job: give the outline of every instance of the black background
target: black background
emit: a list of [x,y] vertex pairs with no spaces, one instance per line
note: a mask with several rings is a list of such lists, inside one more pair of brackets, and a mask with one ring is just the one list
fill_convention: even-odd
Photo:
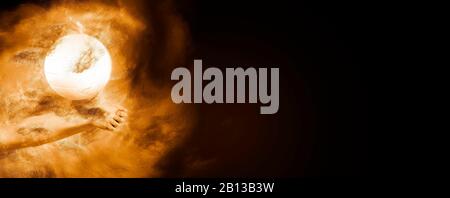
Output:
[[[189,1],[190,9],[182,12],[190,25],[194,48],[194,58],[202,58],[204,67],[211,66],[222,68],[229,67],[280,67],[280,111],[274,115],[258,115],[259,105],[199,105],[199,125],[190,139],[170,156],[164,164],[168,176],[175,177],[179,175],[209,177],[213,176],[262,177],[327,176],[364,175],[368,161],[368,147],[367,86],[364,76],[364,68],[368,59],[364,59],[370,38],[366,37],[365,27],[371,23],[364,17],[371,7],[353,2],[294,1],[274,2],[238,1]],[[192,168],[186,165],[192,156],[202,159],[216,159],[209,166]]]
[[[203,59],[203,67],[280,67],[280,111],[273,115],[259,115],[259,105],[249,104],[232,105],[228,104],[196,105],[198,121],[193,133],[158,164],[158,168],[163,172],[163,177],[289,177],[312,176],[343,176],[366,175],[368,159],[368,89],[365,74],[369,60],[365,58],[370,39],[365,28],[371,25],[366,16],[371,6],[355,2],[293,1],[221,1],[194,0],[190,1],[174,1],[175,7],[188,24],[191,40],[190,49],[185,66],[192,63],[194,58]],[[3,9],[14,9],[20,2],[2,2]],[[154,6],[159,1],[149,1],[147,6]],[[192,166],[197,162],[206,162],[199,166]],[[47,1],[30,1],[43,4]]]

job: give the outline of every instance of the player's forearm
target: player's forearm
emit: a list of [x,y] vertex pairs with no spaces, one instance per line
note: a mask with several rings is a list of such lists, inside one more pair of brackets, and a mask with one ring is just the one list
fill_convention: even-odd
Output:
[[[49,114],[37,116],[29,118],[17,126],[8,127],[4,127],[6,132],[2,133],[2,128],[0,128],[0,151],[17,149],[29,147],[34,147],[53,142],[84,132],[91,132],[98,129],[101,130],[116,131],[126,122],[127,112],[125,109],[120,109],[115,112],[115,114],[109,117],[93,117],[89,119],[79,118],[66,120],[54,114]],[[41,128],[31,128],[31,126],[38,126]]]
[[86,122],[81,124],[69,127],[61,128],[55,130],[49,133],[50,134],[37,141],[36,142],[36,146],[53,142],[72,136],[83,132],[90,132],[98,128],[96,128],[96,127],[89,122]]
[[60,140],[77,134],[83,132],[87,132],[92,131],[96,129],[90,122],[80,123],[81,124],[71,126],[52,129],[44,129],[47,131],[40,131],[39,133],[35,132],[27,135],[16,135],[2,141],[0,141],[0,150],[12,150],[30,147],[34,147],[42,145]]

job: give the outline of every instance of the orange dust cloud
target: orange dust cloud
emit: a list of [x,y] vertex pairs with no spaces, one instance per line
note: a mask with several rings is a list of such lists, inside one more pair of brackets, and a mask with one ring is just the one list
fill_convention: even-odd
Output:
[[[110,80],[104,89],[93,102],[85,105],[93,107],[100,106],[108,111],[118,106],[127,108],[129,113],[128,124],[119,132],[98,131],[94,133],[82,133],[65,139],[39,146],[4,152],[0,151],[0,177],[156,177],[160,175],[156,163],[191,130],[194,119],[188,107],[174,105],[170,98],[170,86],[154,83],[139,65],[142,61],[142,39],[153,35],[156,28],[148,18],[143,17],[140,5],[145,2],[133,1],[56,1],[45,5],[25,4],[12,11],[8,11],[0,14],[0,137],[3,128],[16,125],[28,117],[52,113],[68,119],[78,114],[80,109],[74,109],[74,102],[57,95],[49,86],[44,76],[44,61],[58,39],[69,34],[82,33],[94,37],[103,43],[110,52],[112,63],[112,72]],[[174,31],[165,31],[171,43],[167,45],[173,48],[174,57],[170,58],[170,53],[165,55],[165,59],[173,62],[182,57],[186,44],[186,29],[180,17],[168,5],[161,7],[169,18],[164,22]]]

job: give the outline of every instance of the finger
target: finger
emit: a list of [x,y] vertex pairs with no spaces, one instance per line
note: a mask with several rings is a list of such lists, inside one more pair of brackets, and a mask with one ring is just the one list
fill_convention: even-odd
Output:
[[113,120],[119,124],[121,123],[120,117],[116,116],[115,117],[114,115]]
[[119,111],[115,114],[117,115],[124,118],[128,116],[129,115],[125,112],[123,111]]
[[128,110],[124,108],[120,108],[119,110],[118,108],[116,112],[123,112],[128,113]]
[[113,121],[112,121],[116,126],[117,127],[119,126],[124,122],[119,119],[113,119]]
[[119,124],[123,122],[125,122],[125,118],[123,118],[119,116],[117,116],[117,115],[112,118],[119,123]]
[[110,119],[110,124],[115,128],[120,125],[119,124],[119,123],[113,119],[111,121]]
[[108,124],[107,129],[111,131],[114,131],[116,129],[110,124]]
[[114,127],[116,127],[118,125],[114,119],[110,118],[105,122],[108,122],[108,125],[110,125]]
[[116,112],[123,112],[127,113],[128,111],[126,109],[120,108],[122,109],[117,109]]

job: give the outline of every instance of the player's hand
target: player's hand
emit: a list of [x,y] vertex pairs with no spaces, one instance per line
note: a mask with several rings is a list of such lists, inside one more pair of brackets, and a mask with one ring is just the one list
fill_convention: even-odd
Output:
[[97,119],[92,122],[94,126],[95,126],[101,129],[112,131],[116,131],[120,129],[127,121],[128,114],[127,110],[123,108],[120,108],[115,111],[116,112],[111,114],[106,116],[106,117],[101,119]]

